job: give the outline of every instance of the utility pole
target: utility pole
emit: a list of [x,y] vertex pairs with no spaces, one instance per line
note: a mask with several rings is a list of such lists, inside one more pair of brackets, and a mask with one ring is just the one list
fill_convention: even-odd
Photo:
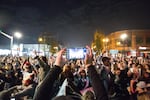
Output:
[[11,40],[10,43],[10,49],[12,55],[12,53],[13,41],[13,36],[9,35],[5,33],[0,30],[0,33]]

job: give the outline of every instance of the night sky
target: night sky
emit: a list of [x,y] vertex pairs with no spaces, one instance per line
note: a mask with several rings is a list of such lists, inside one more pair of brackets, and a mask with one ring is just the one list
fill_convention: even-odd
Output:
[[[150,29],[150,4],[149,0],[0,0],[0,29],[9,34],[13,34],[15,31],[19,31],[23,34],[23,38],[19,40],[19,42],[26,43],[37,43],[37,39],[40,34],[45,32],[53,35],[57,40],[62,41],[64,45],[71,46],[83,46],[87,44],[90,44],[93,38],[93,35],[96,30],[103,32],[106,34],[108,34],[112,32],[117,31],[128,29]],[[0,44],[6,45],[9,44],[9,39],[5,38],[4,36],[0,35]]]

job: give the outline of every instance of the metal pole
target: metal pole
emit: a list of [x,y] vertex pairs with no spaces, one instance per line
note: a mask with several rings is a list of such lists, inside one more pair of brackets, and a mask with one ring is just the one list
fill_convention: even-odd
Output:
[[10,49],[12,55],[12,51],[13,41],[13,36],[9,35],[5,33],[0,30],[0,33],[10,39],[11,39],[10,44]]
[[125,40],[123,40],[123,57],[125,57]]
[[11,38],[10,48],[11,52],[11,56],[12,55],[12,51],[13,45],[13,35]]

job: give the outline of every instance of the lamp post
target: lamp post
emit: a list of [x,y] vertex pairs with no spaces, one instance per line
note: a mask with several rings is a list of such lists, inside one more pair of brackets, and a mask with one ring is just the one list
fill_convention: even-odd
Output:
[[120,42],[116,42],[116,45],[119,46],[120,46],[121,43]]
[[41,55],[39,54],[40,52],[40,48],[41,50],[40,45],[43,41],[43,39],[44,38],[40,37],[38,39],[38,55]]
[[44,54],[45,57],[46,53],[46,37],[44,37],[46,36],[40,37],[38,38],[39,46],[39,50],[41,46],[40,47],[41,42],[43,45],[42,46]]
[[109,45],[107,45],[109,41],[109,39],[108,38],[104,38],[103,40],[104,46],[104,48],[107,52],[107,46]]
[[[14,35],[16,38],[19,39],[23,36],[22,35],[20,32],[15,32]],[[18,39],[17,41],[17,45],[18,43]]]
[[125,34],[123,34],[119,37],[122,39],[123,43],[123,52],[122,52],[124,56],[125,54],[125,39],[127,38],[127,34],[123,33]]
[[41,42],[43,41],[43,38],[39,37],[38,41]]
[[5,36],[11,40],[10,43],[10,49],[12,55],[12,53],[13,41],[13,36],[9,35],[5,33],[0,30],[0,33]]
[[14,35],[17,39],[17,46],[18,44],[17,52],[21,52],[20,51],[18,40],[22,37],[22,34],[19,32],[15,32]]

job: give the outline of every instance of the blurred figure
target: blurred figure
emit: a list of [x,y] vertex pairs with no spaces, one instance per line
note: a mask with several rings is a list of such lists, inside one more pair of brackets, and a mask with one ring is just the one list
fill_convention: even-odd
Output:
[[90,81],[87,75],[85,70],[82,68],[79,69],[78,78],[77,82],[78,81],[77,83],[77,87],[80,91],[89,87],[90,87]]
[[37,85],[34,81],[34,75],[33,74],[27,77],[25,78],[27,79],[22,80],[22,85],[20,85],[16,86],[16,90],[12,93],[12,98],[15,98],[17,100],[23,100],[32,99],[35,91],[35,89]]
[[136,87],[137,95],[137,100],[150,100],[150,96],[147,91],[148,86],[147,85],[144,81],[139,81],[141,82],[138,82],[136,86],[138,87]]

